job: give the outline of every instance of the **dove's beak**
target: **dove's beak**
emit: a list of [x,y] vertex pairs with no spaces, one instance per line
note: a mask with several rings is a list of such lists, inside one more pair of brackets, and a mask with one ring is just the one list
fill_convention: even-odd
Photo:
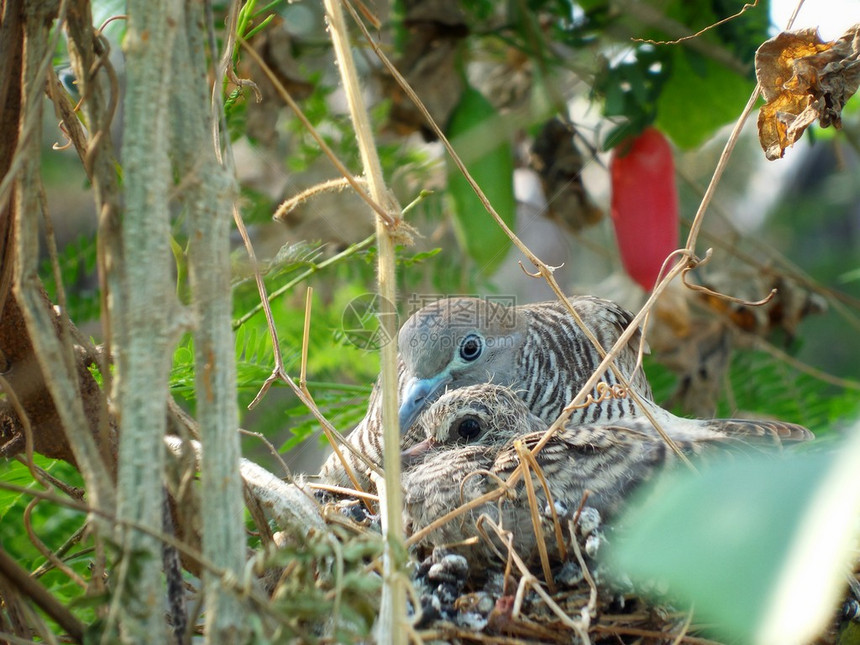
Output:
[[420,461],[423,456],[439,445],[437,441],[431,437],[406,449],[401,452],[401,461],[404,466],[408,466],[418,461]]
[[399,423],[401,434],[409,430],[419,415],[429,404],[433,402],[444,389],[451,379],[448,374],[443,372],[435,377],[424,379],[414,377],[407,382],[399,412]]

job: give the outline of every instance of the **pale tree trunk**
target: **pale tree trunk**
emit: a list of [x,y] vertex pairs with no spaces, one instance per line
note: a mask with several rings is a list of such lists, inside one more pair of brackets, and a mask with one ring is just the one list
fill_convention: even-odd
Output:
[[124,43],[127,76],[122,153],[126,206],[121,235],[125,285],[121,294],[113,294],[112,324],[117,366],[114,399],[117,403],[120,433],[117,498],[119,520],[116,537],[122,552],[116,603],[123,642],[165,642],[164,599],[160,568],[162,546],[156,538],[121,523],[125,521],[159,529],[162,525],[163,476],[165,456],[166,405],[173,346],[178,332],[179,307],[175,295],[175,282],[171,272],[170,231],[168,200],[172,174],[168,152],[168,92],[177,90],[172,81],[172,49],[179,13],[179,0],[129,0],[127,33]]
[[[239,469],[240,453],[234,344],[231,322],[232,305],[230,279],[229,236],[236,190],[232,174],[219,162],[212,133],[213,120],[221,110],[209,110],[209,86],[207,82],[203,7],[201,3],[188,3],[174,50],[174,83],[183,90],[172,94],[172,141],[188,216],[189,258],[189,275],[195,319],[194,339],[197,413],[202,443],[201,476],[201,509],[203,554],[210,563],[239,577],[245,562],[242,485]],[[206,570],[204,577],[206,596],[206,636],[209,643],[241,643],[246,639],[245,620],[247,613],[232,589],[226,589],[219,575]],[[216,86],[214,95],[220,96],[221,88]]]

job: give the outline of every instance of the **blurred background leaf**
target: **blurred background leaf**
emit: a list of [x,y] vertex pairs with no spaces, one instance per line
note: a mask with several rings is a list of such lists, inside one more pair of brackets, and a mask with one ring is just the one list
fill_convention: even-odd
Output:
[[698,474],[680,470],[664,478],[618,521],[623,528],[609,558],[616,571],[625,573],[641,583],[658,581],[668,584],[671,596],[695,607],[697,619],[715,623],[714,631],[719,637],[762,645],[809,642],[825,626],[846,583],[846,575],[856,555],[860,501],[860,425],[843,444],[815,454],[788,454],[776,459],[759,456],[707,466]]

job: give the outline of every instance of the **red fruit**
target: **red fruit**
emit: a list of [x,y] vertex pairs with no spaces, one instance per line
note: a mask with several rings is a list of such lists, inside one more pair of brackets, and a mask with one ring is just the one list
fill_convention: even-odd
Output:
[[611,188],[611,213],[623,265],[628,274],[646,290],[651,290],[656,282],[661,268],[668,255],[679,247],[679,225],[678,202],[672,153],[669,143],[659,131],[649,127],[636,137],[621,144],[612,150],[610,162]]

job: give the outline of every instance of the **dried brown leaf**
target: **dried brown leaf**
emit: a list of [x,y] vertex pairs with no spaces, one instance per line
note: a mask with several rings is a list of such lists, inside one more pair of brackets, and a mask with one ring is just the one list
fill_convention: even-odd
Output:
[[547,215],[573,232],[578,232],[600,221],[603,216],[602,210],[593,203],[585,188],[582,177],[582,172],[586,162],[582,153],[574,143],[575,133],[572,128],[556,117],[546,123],[534,141],[531,151],[531,165],[539,174],[547,201],[548,207]]
[[766,103],[760,110],[758,122],[760,142],[768,160],[781,158],[786,147],[793,145],[809,125],[817,119],[822,127],[841,127],[841,112],[845,103],[857,90],[860,83],[860,24],[853,26],[835,41],[823,42],[815,28],[781,33],[762,44],[756,54],[755,69]]
[[[395,64],[411,86],[419,93],[422,101],[434,120],[444,128],[461,99],[465,86],[462,74],[458,73],[458,61],[461,42],[469,33],[467,21],[462,9],[456,0],[409,0],[403,3],[404,15],[405,41],[401,48],[402,54]],[[391,99],[390,126],[402,137],[419,130],[427,141],[436,139],[420,111],[392,77],[385,75],[382,79],[384,93]]]

